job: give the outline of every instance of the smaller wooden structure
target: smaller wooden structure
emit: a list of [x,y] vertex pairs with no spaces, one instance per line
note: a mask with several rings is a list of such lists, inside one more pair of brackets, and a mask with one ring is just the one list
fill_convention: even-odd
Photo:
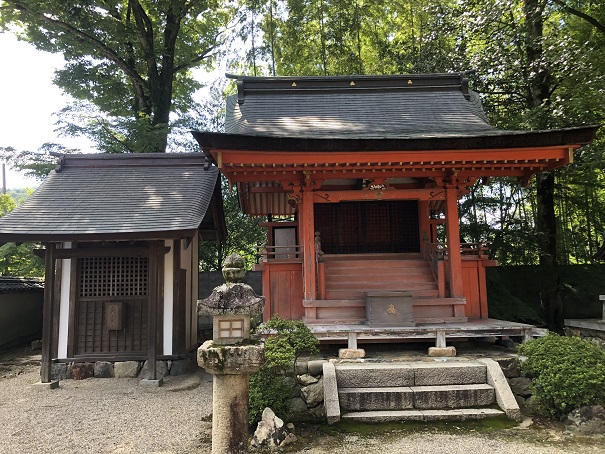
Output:
[[179,359],[197,346],[198,245],[200,241],[222,240],[226,236],[218,170],[203,155],[199,154],[75,155],[62,156],[59,163],[36,192],[13,212],[0,219],[0,242],[38,242],[44,244],[45,272],[42,373],[42,383],[50,380],[51,361],[63,362],[149,360],[151,373],[154,379],[156,359]]
[[488,124],[477,94],[469,89],[467,73],[382,76],[292,77],[259,78],[233,75],[239,92],[227,99],[226,133],[196,132],[195,136],[204,152],[238,190],[243,211],[253,216],[267,216],[267,243],[257,268],[263,272],[263,292],[266,298],[265,319],[275,314],[291,319],[301,319],[311,326],[331,327],[334,334],[339,326],[368,328],[367,323],[401,328],[407,325],[460,323],[488,319],[485,267],[494,266],[482,244],[466,244],[460,239],[458,201],[472,186],[496,176],[516,177],[525,185],[534,174],[571,163],[575,149],[592,140],[596,127],[573,128],[553,131],[502,131]]

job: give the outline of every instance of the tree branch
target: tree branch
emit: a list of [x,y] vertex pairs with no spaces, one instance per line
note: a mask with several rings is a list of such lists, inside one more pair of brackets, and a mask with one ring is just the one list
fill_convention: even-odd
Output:
[[194,67],[206,58],[208,58],[210,52],[216,48],[216,46],[211,46],[203,51],[199,56],[193,59],[186,63],[184,63],[175,67],[174,70],[175,73]]
[[566,4],[564,0],[553,0],[553,3],[563,8],[563,10],[571,14],[584,20],[592,25],[599,31],[605,35],[605,24],[601,23],[595,18],[581,11],[575,9]]
[[72,35],[78,39],[89,44],[106,58],[114,62],[120,69],[124,71],[126,75],[135,81],[143,85],[145,81],[135,70],[112,49],[106,46],[103,42],[88,34],[62,21],[49,17],[44,14],[33,10],[26,3],[16,0],[5,0],[5,3],[12,4],[15,8],[35,16],[53,27],[60,29]]

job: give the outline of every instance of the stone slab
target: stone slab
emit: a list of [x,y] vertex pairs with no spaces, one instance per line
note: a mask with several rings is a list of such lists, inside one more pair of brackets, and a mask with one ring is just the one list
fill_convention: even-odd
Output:
[[488,406],[495,402],[495,395],[494,388],[487,384],[472,384],[468,385],[419,386],[412,387],[414,394],[414,407],[418,409],[428,410],[429,409],[447,409]]
[[473,419],[482,419],[501,416],[504,414],[501,410],[486,408],[484,409],[466,409],[444,410],[414,410],[392,411],[375,411],[347,413],[342,415],[342,419],[355,421],[376,423],[381,422],[416,421],[461,421]]
[[341,415],[335,367],[333,363],[327,362],[323,364],[323,375],[324,397],[324,405],[328,424],[333,424],[339,421]]
[[414,370],[411,365],[407,364],[344,364],[336,366],[336,375],[339,388],[374,387],[393,387],[410,386],[414,385]]
[[419,363],[414,365],[414,385],[418,386],[475,384],[486,383],[486,365],[475,362],[466,363],[458,362],[449,362],[439,363],[435,362],[427,363]]
[[456,355],[456,351],[455,347],[451,346],[447,347],[429,347],[428,352],[428,356],[431,357],[455,357]]
[[522,416],[519,405],[511,390],[507,380],[499,364],[493,360],[488,358],[482,358],[477,361],[486,365],[487,379],[487,383],[494,388],[496,401],[501,409],[506,413],[507,417],[518,421],[522,419]]
[[357,359],[364,358],[365,356],[365,350],[363,349],[353,349],[348,348],[344,349],[339,349],[339,358],[342,359]]
[[55,389],[59,388],[59,381],[57,380],[53,380],[49,382],[41,382],[33,383],[32,386],[39,389]]
[[163,378],[161,378],[156,380],[146,379],[141,379],[139,383],[140,386],[146,388],[155,388],[163,386]]
[[395,410],[414,409],[414,395],[411,387],[381,387],[379,388],[345,388],[339,390],[340,408],[351,411]]

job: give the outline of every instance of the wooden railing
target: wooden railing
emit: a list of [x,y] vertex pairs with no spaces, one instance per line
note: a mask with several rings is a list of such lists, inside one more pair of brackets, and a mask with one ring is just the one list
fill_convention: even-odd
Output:
[[[438,287],[439,297],[444,297],[446,287],[449,283],[445,270],[445,261],[448,255],[447,243],[431,243],[425,242],[425,256],[429,262],[432,272]],[[486,257],[488,249],[484,243],[461,243],[460,248],[461,253],[463,257],[474,256],[481,258]]]
[[292,260],[301,261],[303,256],[303,245],[292,245],[290,246],[257,246],[257,255],[261,261],[265,262],[276,261],[288,261]]

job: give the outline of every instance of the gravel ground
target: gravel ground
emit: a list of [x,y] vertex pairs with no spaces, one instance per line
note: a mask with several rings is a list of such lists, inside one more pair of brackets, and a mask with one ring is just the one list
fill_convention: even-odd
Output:
[[[31,385],[39,379],[39,369],[35,364],[37,358],[22,358],[20,363],[13,360],[9,367],[0,357],[0,453],[68,453],[83,452],[116,453],[210,453],[212,377],[202,371],[179,377],[168,377],[163,388],[146,389],[139,387],[137,379],[107,379],[63,380],[58,389],[48,390]],[[415,431],[377,429],[375,433],[362,435],[335,432],[325,433],[319,426],[303,426],[296,428],[300,439],[296,446],[287,448],[287,452],[326,453],[414,453],[441,454],[578,453],[605,453],[605,437],[582,439],[571,437],[558,430],[535,430],[519,428],[485,432],[474,432],[467,426],[452,424],[449,430],[435,429],[429,426]]]

